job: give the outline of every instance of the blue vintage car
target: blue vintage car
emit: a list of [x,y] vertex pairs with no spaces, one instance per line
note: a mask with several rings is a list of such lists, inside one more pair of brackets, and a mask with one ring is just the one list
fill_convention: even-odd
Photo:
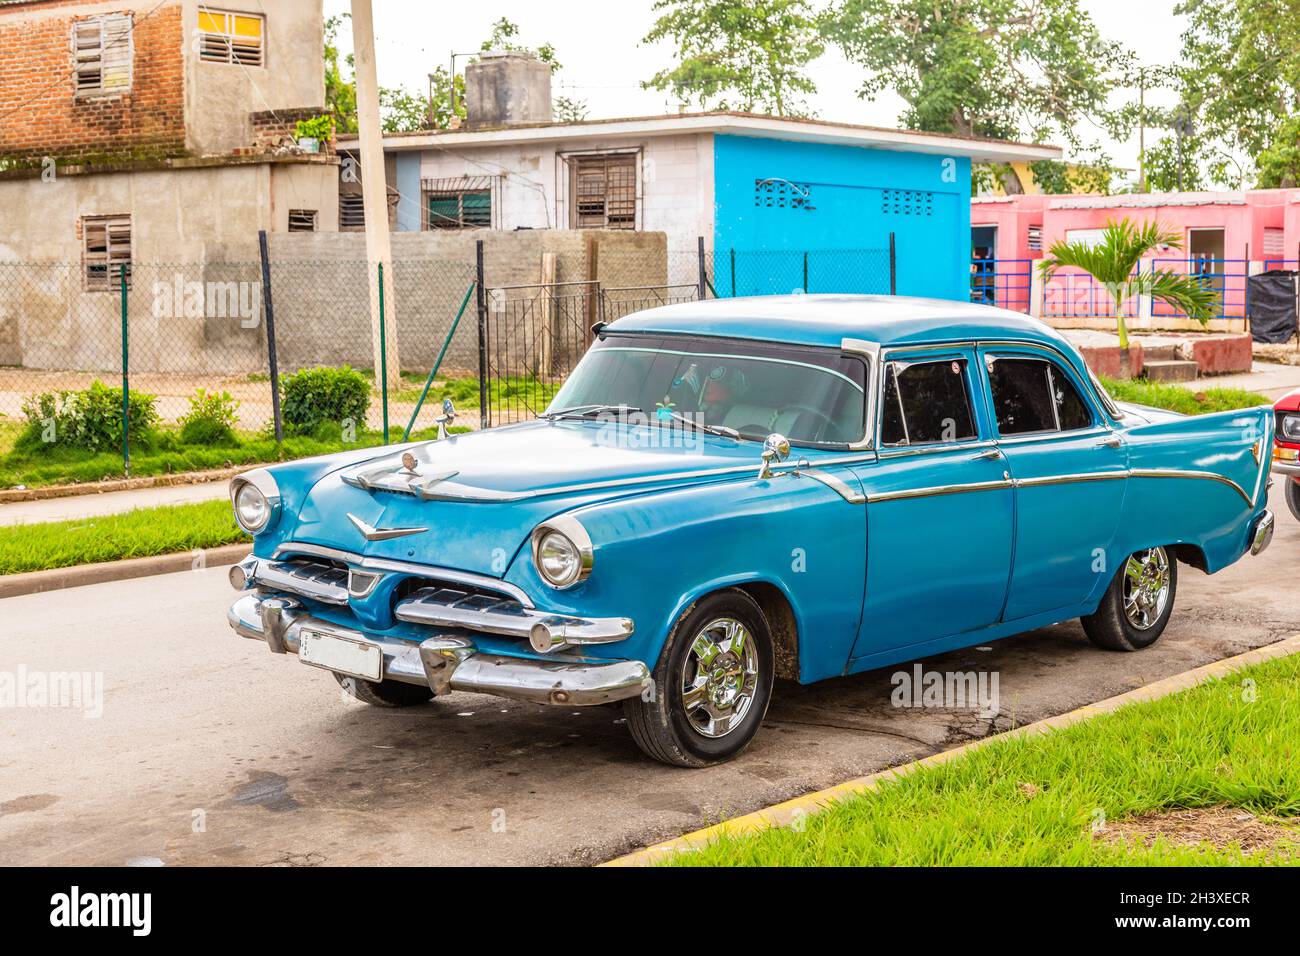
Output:
[[984,642],[1077,617],[1094,643],[1111,650],[1140,650],[1160,637],[1174,606],[1179,562],[1211,574],[1270,543],[1274,517],[1265,509],[1274,424],[1268,407],[1193,417],[1112,402],[1067,339],[1027,315],[954,302],[886,297],[801,295],[698,302],[648,310],[597,328],[592,346],[539,420],[426,442],[351,452],[249,472],[231,483],[236,520],[254,536],[254,553],[231,571],[239,597],[228,614],[235,632],[334,673],[361,700],[380,706],[416,705],[454,689],[569,707],[622,702],[633,738],[649,756],[695,768],[735,756],[755,737],[778,677],[809,683]]

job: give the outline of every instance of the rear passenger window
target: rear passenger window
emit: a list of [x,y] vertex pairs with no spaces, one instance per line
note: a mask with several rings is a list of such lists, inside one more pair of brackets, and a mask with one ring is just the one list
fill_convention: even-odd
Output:
[[989,360],[989,375],[999,435],[1009,435],[1073,430],[1089,427],[1092,423],[1092,416],[1068,377],[1051,362],[1039,359],[997,358]]
[[976,437],[967,384],[966,361],[945,359],[914,363],[892,362],[887,365],[883,397],[881,445],[896,446],[968,440]]

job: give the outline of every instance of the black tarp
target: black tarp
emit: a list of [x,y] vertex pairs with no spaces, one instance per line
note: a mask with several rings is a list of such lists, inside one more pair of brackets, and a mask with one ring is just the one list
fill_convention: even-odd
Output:
[[1248,278],[1247,294],[1249,323],[1253,340],[1262,343],[1285,343],[1297,333],[1297,272],[1288,270],[1270,270]]

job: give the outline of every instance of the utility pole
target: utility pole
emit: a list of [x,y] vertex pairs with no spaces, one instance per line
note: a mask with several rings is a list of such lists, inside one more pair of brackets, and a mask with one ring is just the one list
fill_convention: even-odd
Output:
[[[393,275],[385,163],[380,120],[371,0],[351,0],[359,142],[361,166],[374,367],[377,379],[381,369],[386,366],[388,387],[396,389],[400,385],[395,300],[393,293]],[[380,293],[381,263],[385,294]]]
[[1147,193],[1145,167],[1145,152],[1144,148],[1145,138],[1145,66],[1139,69],[1139,176],[1138,193]]

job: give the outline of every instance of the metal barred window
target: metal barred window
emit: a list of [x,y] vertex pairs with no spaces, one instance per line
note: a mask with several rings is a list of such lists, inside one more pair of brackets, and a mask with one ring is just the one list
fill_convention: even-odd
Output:
[[638,198],[637,193],[637,153],[613,153],[608,154],[577,156],[569,158],[571,189],[571,219],[573,228],[622,229],[634,231],[637,227]]
[[121,277],[125,274],[129,288],[131,272],[131,218],[126,216],[83,217],[82,225],[84,286],[87,291],[112,291],[119,287]]
[[489,228],[491,224],[491,193],[487,189],[478,191],[430,192],[426,194],[427,200],[428,228],[434,229]]
[[73,25],[72,40],[76,97],[118,95],[129,92],[132,84],[133,47],[132,18],[127,14],[113,14],[76,21]]
[[365,223],[364,201],[361,192],[355,193],[340,193],[339,200],[339,230],[357,230],[364,229]]
[[199,56],[202,61],[260,67],[264,65],[264,16],[220,11],[200,6],[198,23],[199,39]]

